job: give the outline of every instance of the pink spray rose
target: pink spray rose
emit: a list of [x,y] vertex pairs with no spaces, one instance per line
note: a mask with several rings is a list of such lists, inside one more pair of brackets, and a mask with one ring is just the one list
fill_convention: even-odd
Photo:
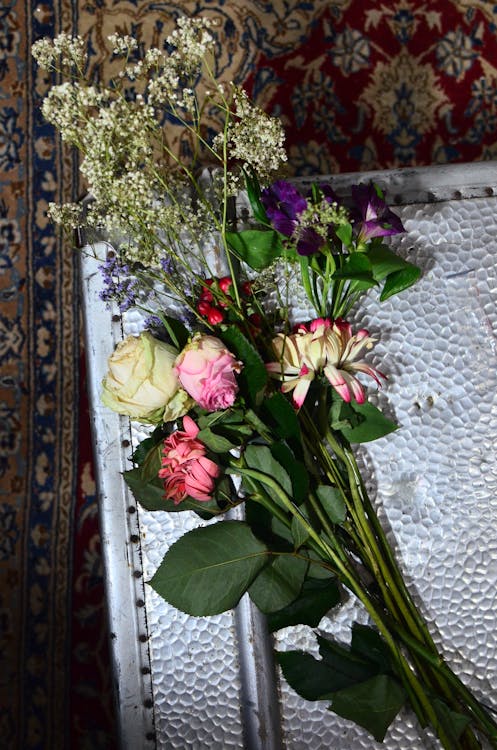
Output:
[[233,354],[227,350],[221,340],[209,335],[195,334],[191,341],[180,354],[175,361],[175,371],[183,387],[192,398],[203,408],[211,412],[230,407],[234,402],[239,388],[234,373],[240,373],[243,364],[235,359]]
[[199,428],[190,417],[186,416],[183,419],[183,431],[178,430],[171,434],[163,443],[162,468],[157,475],[164,480],[165,497],[177,504],[189,496],[199,501],[211,501],[215,480],[220,472],[219,466],[207,457],[205,445],[197,439]]

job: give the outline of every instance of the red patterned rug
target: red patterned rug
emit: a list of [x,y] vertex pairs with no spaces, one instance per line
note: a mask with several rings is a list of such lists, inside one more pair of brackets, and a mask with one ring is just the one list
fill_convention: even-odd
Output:
[[50,128],[42,122],[38,105],[50,82],[36,72],[29,53],[31,41],[66,29],[88,37],[96,65],[105,59],[106,36],[116,30],[160,43],[177,13],[203,13],[220,18],[221,75],[241,81],[266,110],[281,117],[286,126],[291,170],[297,174],[315,174],[497,158],[497,7],[484,0],[401,0],[380,4],[367,0],[321,0],[239,4],[236,0],[164,2],[148,0],[61,0],[29,4],[24,0],[6,0],[0,10],[0,361],[0,645],[3,667],[0,682],[0,726],[3,746],[14,750],[112,748],[116,746],[97,511],[83,367],[80,363],[77,266],[72,252],[53,231],[45,216],[48,201],[77,194],[71,159],[63,156]]

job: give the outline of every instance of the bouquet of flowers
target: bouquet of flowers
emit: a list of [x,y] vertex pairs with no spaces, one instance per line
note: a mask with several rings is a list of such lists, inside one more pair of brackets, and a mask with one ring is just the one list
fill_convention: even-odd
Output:
[[344,588],[358,599],[369,615],[369,625],[351,624],[350,645],[318,634],[320,659],[298,650],[275,655],[289,684],[307,700],[327,700],[332,711],[363,726],[379,742],[402,706],[409,705],[423,727],[430,726],[446,750],[497,747],[497,725],[492,710],[479,702],[445,662],[409,592],[365,487],[352,445],[384,437],[397,428],[367,397],[365,381],[381,386],[387,375],[369,361],[376,337],[346,320],[369,289],[378,289],[380,301],[404,291],[418,279],[420,270],[393,252],[384,239],[405,230],[376,185],[357,185],[346,200],[318,180],[307,193],[283,178],[284,140],[281,124],[258,109],[241,89],[216,79],[216,34],[205,19],[181,19],[163,47],[143,51],[132,37],[115,36],[111,39],[117,72],[106,84],[87,81],[84,40],[64,35],[35,43],[33,53],[41,66],[64,75],[43,102],[44,115],[81,154],[80,170],[89,185],[89,204],[50,205],[50,216],[68,229],[83,226],[97,234],[104,231],[113,248],[101,266],[105,287],[101,297],[125,310],[134,305],[146,313],[143,333],[124,339],[110,356],[101,399],[111,409],[150,426],[150,434],[134,451],[126,482],[144,509],[197,513],[206,523],[182,536],[168,551],[149,584],[172,605],[194,616],[212,615],[234,607],[245,592],[266,616],[271,630],[303,623],[317,628],[323,616],[341,603]]

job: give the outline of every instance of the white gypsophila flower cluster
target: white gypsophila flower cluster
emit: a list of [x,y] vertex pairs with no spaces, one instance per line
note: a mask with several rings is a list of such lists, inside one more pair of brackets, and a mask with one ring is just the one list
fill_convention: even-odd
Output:
[[42,112],[46,120],[54,125],[58,129],[63,140],[75,144],[80,143],[82,128],[89,110],[100,107],[105,101],[104,95],[92,86],[83,86],[78,83],[67,82],[55,86],[49,91],[42,104]]
[[138,43],[136,39],[128,35],[112,34],[107,37],[112,47],[112,54],[119,56],[125,56],[138,49]]
[[[236,88],[234,95],[235,110],[234,119],[230,123],[228,128],[227,141],[230,147],[230,157],[242,161],[244,166],[252,168],[263,178],[278,170],[287,159],[284,147],[284,131],[279,120],[269,116],[250,101],[245,91]],[[213,148],[219,152],[223,147],[225,134],[221,133],[214,139]]]
[[48,204],[47,215],[50,220],[55,223],[69,229],[75,229],[81,226],[82,220],[83,208],[82,204],[72,203],[59,204],[52,202]]
[[100,109],[95,117],[88,119],[80,133],[80,140],[84,157],[80,166],[80,171],[86,178],[91,192],[99,202],[115,202],[113,196],[113,184],[123,173],[142,172],[151,188],[157,187],[152,176],[155,170],[153,156],[153,145],[151,137],[158,127],[153,118],[153,111],[142,99],[132,103],[119,99]]
[[80,69],[83,69],[87,60],[85,49],[86,45],[85,40],[79,36],[72,37],[64,32],[52,39],[46,38],[39,40],[32,45],[32,54],[41,68],[47,70],[56,69],[56,60],[59,60],[62,68],[65,69],[75,66]]
[[121,77],[126,77],[132,81],[139,79],[147,75],[150,69],[155,67],[157,68],[164,63],[164,54],[159,48],[150,48],[145,53],[142,59],[126,66]]
[[299,214],[299,224],[301,228],[308,227],[312,227],[323,239],[327,239],[330,227],[337,227],[350,222],[350,216],[346,207],[340,206],[335,202],[329,202],[324,198],[318,203],[310,206]]
[[170,64],[170,60],[167,60],[161,68],[160,74],[148,82],[147,87],[147,94],[149,102],[155,106],[160,106],[173,104],[177,104],[180,99],[180,78],[176,66]]
[[206,18],[198,18],[180,17],[177,22],[177,28],[171,33],[167,39],[168,44],[176,49],[171,56],[178,68],[186,75],[195,71],[202,63],[207,54],[213,50],[214,38],[208,31],[213,25],[211,20]]

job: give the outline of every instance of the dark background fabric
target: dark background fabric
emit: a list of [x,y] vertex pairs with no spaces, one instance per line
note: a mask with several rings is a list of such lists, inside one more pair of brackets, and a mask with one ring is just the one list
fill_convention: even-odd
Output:
[[401,0],[380,4],[371,0],[299,0],[241,3],[236,0],[164,2],[145,0],[48,0],[37,4],[19,0],[4,0],[0,9],[0,654],[0,734],[2,747],[15,749],[114,748],[115,739],[103,580],[80,323],[77,256],[68,241],[57,235],[45,216],[48,202],[77,197],[79,189],[73,157],[65,152],[39,113],[40,102],[51,81],[37,70],[29,54],[32,41],[64,30],[81,34],[89,41],[94,69],[106,65],[107,35],[116,31],[137,35],[144,43],[161,43],[178,13],[205,14],[219,18],[219,75],[241,82],[267,111],[281,117],[286,128],[290,173],[307,175],[452,162],[470,162],[496,158],[497,53],[495,5],[483,0]]

